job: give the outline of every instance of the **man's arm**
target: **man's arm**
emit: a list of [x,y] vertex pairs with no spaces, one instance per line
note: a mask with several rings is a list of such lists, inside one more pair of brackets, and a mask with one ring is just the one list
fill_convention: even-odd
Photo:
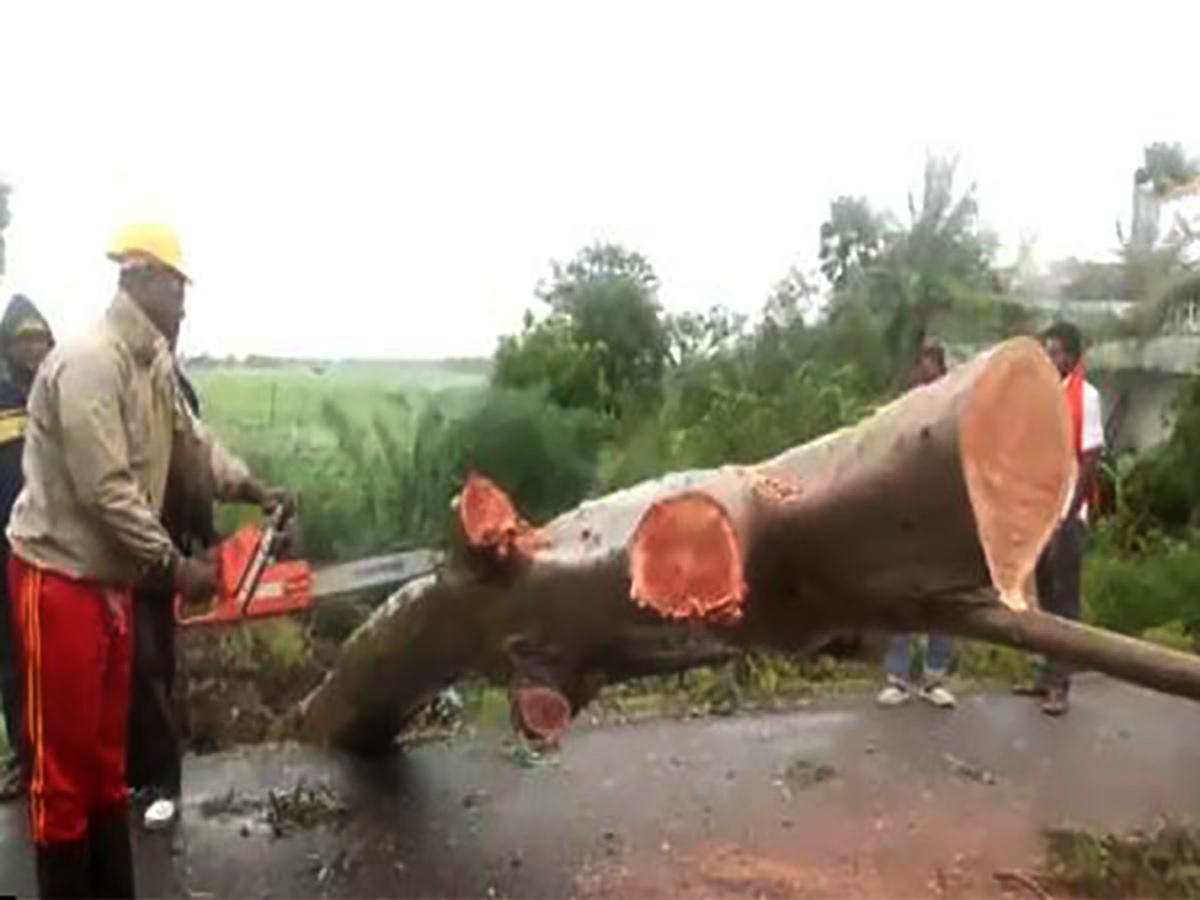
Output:
[[1083,416],[1081,441],[1082,449],[1078,475],[1068,514],[1068,522],[1079,516],[1082,507],[1094,494],[1094,490],[1097,483],[1099,460],[1103,447],[1104,441],[1102,407],[1099,393],[1091,384],[1084,383],[1082,411]]
[[1074,491],[1065,521],[1072,521],[1079,516],[1082,507],[1093,494],[1093,490],[1096,483],[1099,459],[1101,451],[1099,447],[1083,453],[1079,466],[1079,470]]
[[64,455],[77,498],[87,511],[102,522],[113,542],[145,570],[160,568],[173,570],[176,566],[176,553],[170,539],[137,483],[130,464],[125,429],[120,410],[120,398],[123,387],[115,360],[97,352],[77,356],[64,363],[57,380],[58,406]]

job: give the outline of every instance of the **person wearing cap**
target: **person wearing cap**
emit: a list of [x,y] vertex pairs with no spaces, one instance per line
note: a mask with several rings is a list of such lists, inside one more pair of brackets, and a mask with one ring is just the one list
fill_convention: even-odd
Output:
[[[0,362],[4,366],[0,378],[0,528],[7,523],[13,504],[23,484],[22,465],[27,397],[35,372],[53,345],[53,338],[47,321],[28,298],[19,294],[13,296],[0,320]],[[18,797],[27,783],[28,759],[22,723],[22,678],[12,626],[11,600],[5,579],[0,576],[0,701],[3,707],[4,723],[11,750],[10,756],[0,764],[0,801]],[[7,540],[0,534],[0,562],[6,569],[9,552]]]
[[180,554],[160,520],[169,469],[183,460],[196,468],[195,478],[209,478],[219,499],[273,507],[281,498],[258,483],[244,464],[221,447],[191,413],[181,394],[171,349],[179,333],[189,279],[176,233],[165,225],[136,225],[119,232],[108,254],[120,267],[118,290],[104,317],[81,338],[55,346],[39,370],[30,393],[23,462],[26,479],[6,530],[11,548],[8,574],[20,637],[26,689],[25,726],[31,752],[29,807],[40,895],[132,897],[134,888],[125,766],[131,666],[131,592],[134,585],[155,576],[191,602],[212,598],[217,584],[213,563]]

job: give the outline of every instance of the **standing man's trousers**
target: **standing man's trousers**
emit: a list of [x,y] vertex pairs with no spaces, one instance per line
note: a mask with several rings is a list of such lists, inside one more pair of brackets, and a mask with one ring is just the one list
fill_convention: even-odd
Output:
[[[1085,539],[1085,524],[1076,518],[1062,524],[1043,551],[1036,568],[1036,580],[1039,602],[1042,610],[1075,622],[1081,619],[1081,586],[1083,555]],[[1047,657],[1041,679],[1042,686],[1069,689],[1072,671],[1068,664]]]
[[128,796],[125,777],[127,721],[130,698],[132,624],[130,592],[70,578],[31,565],[13,555],[9,563],[9,579],[25,670],[25,727],[31,755],[29,802],[34,840],[39,846],[77,841],[87,837],[90,822],[125,808]]

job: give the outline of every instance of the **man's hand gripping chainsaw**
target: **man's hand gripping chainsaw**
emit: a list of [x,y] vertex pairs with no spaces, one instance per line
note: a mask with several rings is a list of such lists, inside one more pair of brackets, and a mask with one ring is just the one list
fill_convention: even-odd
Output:
[[309,564],[301,560],[278,561],[278,556],[286,539],[289,513],[282,505],[269,515],[262,526],[252,523],[243,526],[232,536],[219,544],[215,552],[218,581],[217,594],[211,607],[202,613],[187,615],[180,596],[175,599],[176,620],[180,625],[188,626],[233,624],[247,619],[284,615],[305,611],[313,606],[313,573]]

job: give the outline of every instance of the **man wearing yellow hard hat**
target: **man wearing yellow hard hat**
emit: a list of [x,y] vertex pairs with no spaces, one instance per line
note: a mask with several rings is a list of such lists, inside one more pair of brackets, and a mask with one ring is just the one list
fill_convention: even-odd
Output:
[[131,590],[147,578],[165,579],[188,600],[209,600],[216,590],[216,571],[210,562],[181,556],[160,521],[168,471],[182,459],[195,467],[196,477],[211,479],[219,499],[273,506],[277,500],[198,423],[180,394],[172,351],[183,317],[189,275],[175,231],[163,225],[133,225],[118,233],[108,254],[120,267],[118,292],[105,316],[82,338],[56,347],[42,365],[30,392],[24,461],[26,483],[15,504],[7,532],[12,551],[8,574],[22,647],[26,681],[25,723],[31,754],[29,801],[39,889],[43,896],[134,896],[125,766],[131,661]]

